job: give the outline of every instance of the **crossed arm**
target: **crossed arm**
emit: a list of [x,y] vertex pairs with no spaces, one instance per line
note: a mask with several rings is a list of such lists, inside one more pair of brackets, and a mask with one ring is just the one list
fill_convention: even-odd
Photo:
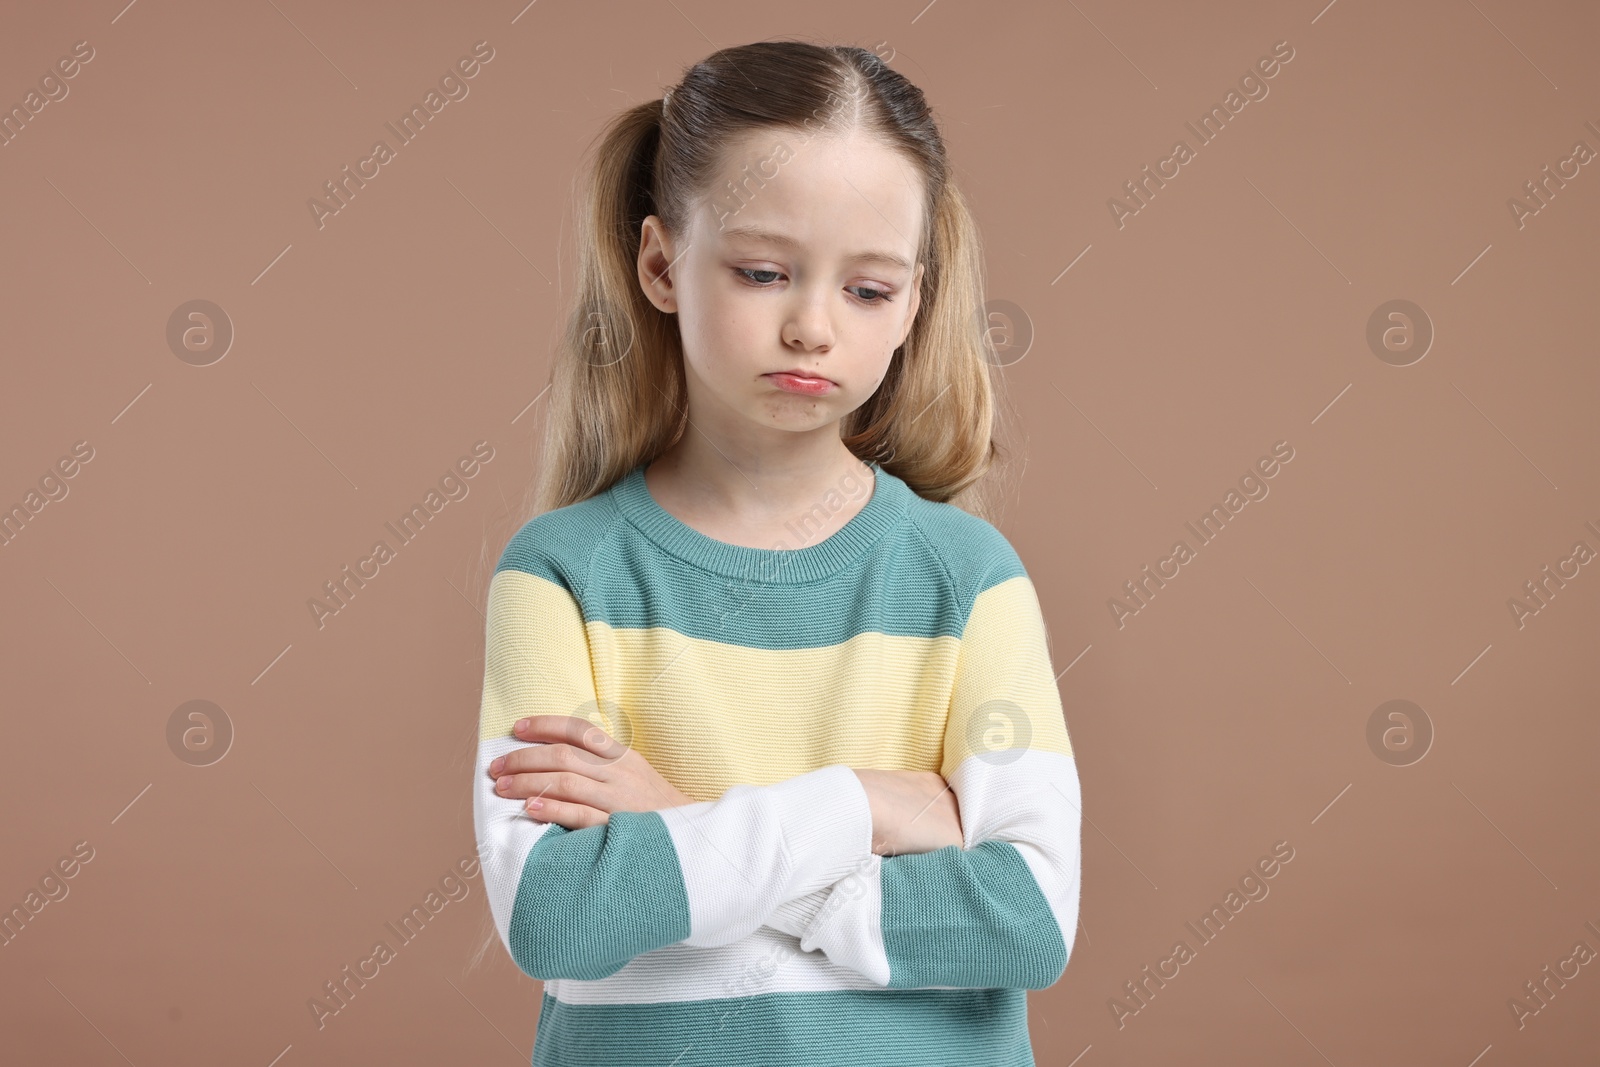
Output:
[[[965,634],[951,705],[942,773],[960,810],[961,843],[884,857],[874,852],[874,799],[857,771],[836,764],[769,786],[736,785],[718,800],[605,812],[605,819],[573,828],[528,817],[521,800],[496,790],[492,761],[528,747],[511,731],[517,717],[562,717],[595,699],[581,618],[567,591],[538,576],[506,570],[492,583],[474,813],[487,891],[499,933],[518,966],[533,977],[594,979],[613,974],[641,953],[676,943],[727,945],[766,925],[798,937],[802,946],[885,987],[1045,988],[1064,971],[1076,926],[1079,879],[1079,785],[1043,640],[1031,586],[1014,578],[980,595]],[[556,819],[561,805],[587,806],[545,787],[544,818]],[[623,766],[597,737],[593,768]]]

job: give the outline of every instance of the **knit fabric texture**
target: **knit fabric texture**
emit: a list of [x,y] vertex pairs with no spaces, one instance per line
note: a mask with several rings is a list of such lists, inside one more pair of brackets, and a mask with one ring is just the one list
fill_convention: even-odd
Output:
[[[1012,546],[994,526],[953,505],[927,500],[878,464],[819,499],[813,514],[835,513],[869,493],[866,504],[840,529],[818,540],[797,524],[794,547],[752,548],[715,540],[677,519],[650,495],[641,463],[602,494],[530,519],[505,546],[489,588],[474,818],[484,883],[497,930],[516,966],[543,983],[533,1067],[911,1065],[1033,1065],[1025,996],[1062,976],[1075,939],[1081,882],[1080,787],[1035,588]],[[608,824],[575,830],[530,818],[522,800],[499,797],[487,769],[493,759],[529,744],[512,734],[517,719],[538,714],[581,716],[635,750],[694,803],[648,812],[611,812]],[[939,772],[957,797],[965,842],[922,854],[874,856],[868,796],[852,767]]]

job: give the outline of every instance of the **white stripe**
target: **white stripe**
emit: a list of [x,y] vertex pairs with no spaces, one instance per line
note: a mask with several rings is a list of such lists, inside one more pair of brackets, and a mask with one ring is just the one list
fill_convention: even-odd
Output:
[[493,760],[517,748],[527,747],[530,743],[512,736],[480,740],[473,787],[475,831],[484,885],[496,928],[509,953],[509,922],[526,860],[533,846],[553,824],[532,820],[525,812],[525,800],[502,797],[495,792],[495,779],[488,774],[488,767]]

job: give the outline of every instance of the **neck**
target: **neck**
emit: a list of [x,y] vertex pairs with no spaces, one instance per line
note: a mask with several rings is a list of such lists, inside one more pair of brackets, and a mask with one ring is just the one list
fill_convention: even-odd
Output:
[[651,463],[646,472],[647,481],[659,500],[675,502],[684,513],[768,522],[811,511],[819,499],[835,494],[848,498],[859,493],[861,485],[871,486],[873,476],[869,467],[854,456],[838,438],[819,440],[817,446],[789,450],[780,455],[715,448],[691,428],[675,445]]

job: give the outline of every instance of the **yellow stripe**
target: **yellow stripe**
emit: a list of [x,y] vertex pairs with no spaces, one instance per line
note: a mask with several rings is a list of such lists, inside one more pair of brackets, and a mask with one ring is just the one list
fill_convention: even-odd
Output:
[[485,682],[480,717],[480,739],[508,737],[517,718],[532,714],[582,715],[585,704],[592,711],[594,703],[594,681],[579,607],[566,590],[542,578],[519,571],[505,569],[493,575],[487,605]]
[[[618,629],[597,621],[584,630],[579,609],[565,590],[537,576],[507,569],[496,574],[490,592],[486,682],[480,737],[504,737],[517,717],[531,713],[575,715],[595,723],[636,750],[681,791],[698,800],[717,799],[733,784],[772,784],[828,765],[938,771],[954,768],[945,751],[948,714],[962,642],[953,637],[924,638],[864,633],[835,646],[771,651],[689,637],[668,628]],[[980,665],[986,652],[1006,668],[988,681],[985,699],[1001,696],[1027,709],[1033,747],[1070,752],[1047,656],[1037,659],[1044,633],[1029,634],[1026,607],[1039,608],[1025,576],[985,591],[975,606],[965,656]],[[972,722],[973,681],[955,689],[955,705]],[[1019,653],[1024,656],[1022,675],[1013,666]]]
[[[1023,574],[987,589],[976,599],[962,639],[960,679],[952,694],[942,773],[948,779],[961,762],[976,752],[998,753],[1015,746],[1073,755],[1050,659],[1042,614],[1032,582]],[[1003,766],[1004,756],[995,756],[995,762]]]
[[938,770],[947,704],[959,643],[954,637],[932,639],[864,633],[834,646],[783,650],[760,649],[688,637],[669,628],[619,629],[596,623],[588,629],[603,696],[633,713],[620,723],[633,734],[630,743],[681,790],[698,799],[714,799],[736,783],[771,784],[832,764],[890,769]]

